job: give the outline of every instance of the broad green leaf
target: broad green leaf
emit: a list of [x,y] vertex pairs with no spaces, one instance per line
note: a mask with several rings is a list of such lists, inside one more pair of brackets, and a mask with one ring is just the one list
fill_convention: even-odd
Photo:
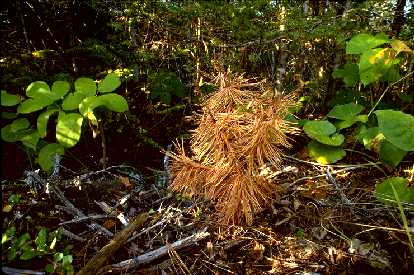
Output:
[[35,81],[37,82],[33,82],[27,87],[26,91],[26,95],[29,97],[34,98],[51,97],[51,93],[50,88],[46,82],[40,81]]
[[66,266],[71,264],[73,260],[72,255],[65,255],[64,257],[63,255],[62,264],[64,266]]
[[346,87],[353,87],[359,80],[359,69],[357,64],[349,63],[348,63],[343,66],[343,68],[338,68],[333,71],[332,76],[334,78],[342,78],[344,83]]
[[53,159],[56,154],[62,156],[60,155],[64,155],[64,148],[59,144],[54,143],[44,146],[40,151],[37,160],[43,171],[49,171],[53,166]]
[[394,82],[400,79],[401,77],[397,66],[395,65],[394,65],[390,67],[390,68],[383,71],[382,74],[380,81],[389,82]]
[[379,130],[378,127],[367,128],[364,126],[362,126],[359,133],[357,137],[358,141],[359,141],[364,145],[365,149],[370,150],[372,150],[373,142],[378,135],[379,134]]
[[31,246],[30,248],[28,247],[27,249],[23,251],[22,255],[20,257],[21,260],[30,260],[34,258],[36,255],[37,257],[37,253]]
[[41,228],[38,233],[35,240],[35,243],[38,251],[46,251],[47,247],[48,247],[47,243],[48,231],[46,228]]
[[376,185],[375,193],[374,194],[377,199],[383,203],[389,205],[397,206],[397,199],[394,193],[397,193],[400,203],[404,204],[411,204],[410,208],[413,208],[412,204],[414,204],[414,188],[408,186],[408,180],[402,177],[391,177]]
[[368,120],[368,116],[366,115],[359,115],[355,116],[350,118],[351,119],[337,121],[335,124],[335,125],[338,130],[338,131],[343,129],[351,127],[353,125],[358,122],[366,123]]
[[363,53],[360,59],[359,66],[360,77],[361,81],[365,86],[380,80],[384,75],[386,75],[393,65],[398,64],[400,60],[397,58],[395,58],[395,53],[392,49],[388,48],[377,48],[375,49],[369,50]]
[[70,88],[70,84],[66,81],[55,81],[52,86],[52,88],[51,92],[54,98],[59,99],[61,99],[69,92]]
[[98,91],[101,93],[108,93],[113,91],[118,88],[121,84],[121,82],[119,76],[115,73],[110,73],[101,81],[99,82],[98,87]]
[[83,118],[80,114],[76,113],[65,114],[64,112],[60,112],[58,118],[56,129],[56,138],[59,143],[65,147],[68,148],[72,147],[77,144],[80,138],[82,128]]
[[358,104],[353,103],[349,103],[349,104],[340,105],[336,105],[328,114],[327,116],[329,117],[338,119],[343,120],[348,120],[353,117],[354,117],[363,111],[364,107]]
[[407,152],[398,148],[391,143],[386,140],[385,140],[381,143],[379,155],[381,160],[385,163],[386,163],[396,168],[406,155],[408,153]]
[[24,118],[20,118],[15,120],[11,123],[11,129],[13,132],[17,132],[21,130],[27,129],[30,125],[30,123],[28,119]]
[[73,93],[69,93],[65,98],[63,101],[62,105],[62,109],[67,111],[70,110],[74,110],[79,108],[79,105],[84,98],[86,97],[83,93],[77,92]]
[[16,132],[12,130],[11,124],[4,126],[1,130],[1,139],[7,142],[16,142],[20,140],[25,136],[31,133],[32,131],[32,129],[27,129],[19,131]]
[[92,96],[91,97],[87,97],[83,99],[79,106],[79,111],[82,116],[87,117],[88,117],[89,114],[93,114],[93,111],[96,107],[104,105],[104,102],[100,99],[103,97]]
[[395,39],[393,39],[390,44],[391,44],[392,48],[395,50],[397,55],[401,52],[413,52],[403,41]]
[[25,146],[33,149],[34,150],[38,149],[37,148],[37,145],[40,138],[39,133],[35,130],[31,130],[31,132],[23,136],[19,139]]
[[30,235],[27,233],[25,233],[22,235],[17,239],[15,244],[14,245],[19,248],[23,246],[25,243],[31,239]]
[[31,113],[40,110],[53,103],[54,101],[55,100],[48,98],[50,97],[43,97],[39,98],[30,98],[24,101],[18,106],[17,111],[18,113],[25,114]]
[[54,261],[57,262],[61,261],[63,259],[64,255],[63,253],[59,252],[57,253],[55,253],[54,256]]
[[17,118],[18,114],[17,116],[17,113],[7,112],[2,112],[1,115],[2,118],[5,119],[13,119]]
[[39,134],[41,138],[44,138],[46,136],[47,132],[47,126],[50,116],[59,111],[57,110],[59,109],[50,109],[40,114],[37,120],[37,129]]
[[346,154],[346,152],[340,147],[335,147],[326,145],[312,140],[308,145],[307,147],[310,157],[319,163],[324,164],[329,164],[334,163],[343,158]]
[[77,79],[74,84],[75,88],[75,92],[78,92],[83,94],[87,97],[94,96],[96,95],[96,85],[95,81],[89,78],[85,78],[83,77]]
[[6,90],[1,90],[1,106],[14,106],[20,103],[21,100],[19,99],[21,98],[16,95],[10,94],[5,91]]
[[379,130],[385,137],[388,141],[402,150],[407,151],[414,151],[414,119],[413,115],[407,114],[400,111],[388,110],[379,110],[375,111],[378,121]]
[[128,110],[128,104],[126,100],[121,96],[117,94],[107,94],[105,95],[99,96],[100,99],[109,110],[117,112],[124,112]]
[[324,120],[320,121],[315,120],[313,121],[307,121],[304,125],[304,130],[307,135],[311,138],[321,143],[328,145],[334,146],[338,146],[342,144],[344,140],[344,136],[342,134],[336,133],[336,128],[333,124],[328,121]]
[[375,36],[368,34],[360,34],[355,36],[351,38],[351,40],[346,43],[346,53],[349,54],[361,54],[365,52],[365,51],[376,47],[389,42],[389,41],[388,37],[384,34],[380,33]]

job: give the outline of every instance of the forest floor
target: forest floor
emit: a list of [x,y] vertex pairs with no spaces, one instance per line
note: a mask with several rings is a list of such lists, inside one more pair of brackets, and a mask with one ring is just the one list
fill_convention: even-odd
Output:
[[[214,206],[211,202],[195,198],[191,199],[168,191],[165,184],[165,171],[153,171],[156,176],[143,178],[141,173],[128,166],[114,166],[98,171],[74,175],[62,171],[60,177],[46,178],[37,177],[34,173],[25,176],[31,179],[32,186],[2,181],[3,200],[3,214],[3,232],[12,225],[16,228],[16,237],[26,232],[35,237],[41,227],[47,228],[50,232],[59,229],[62,236],[56,244],[56,248],[69,248],[65,253],[73,256],[72,265],[77,274],[103,246],[110,247],[118,235],[126,234],[118,246],[103,256],[99,254],[105,260],[94,269],[103,273],[154,274],[385,274],[410,274],[414,268],[406,235],[397,209],[376,202],[372,195],[376,181],[388,175],[382,166],[373,162],[324,166],[307,160],[306,153],[301,152],[287,157],[281,170],[269,166],[267,177],[280,187],[272,202],[271,209],[265,209],[255,217],[253,224],[249,226],[224,225],[216,222]],[[3,272],[16,275],[14,268],[21,270],[43,270],[47,263],[59,266],[50,253],[27,261],[14,259],[7,267],[3,266]],[[141,213],[147,213],[130,233],[125,233],[123,229],[131,218]],[[414,216],[408,216],[409,227],[413,228]],[[350,154],[353,163],[357,163],[358,155]],[[40,191],[33,193],[33,185],[37,185]],[[20,193],[19,200],[9,200]],[[4,262],[6,256],[3,250],[2,257]]]

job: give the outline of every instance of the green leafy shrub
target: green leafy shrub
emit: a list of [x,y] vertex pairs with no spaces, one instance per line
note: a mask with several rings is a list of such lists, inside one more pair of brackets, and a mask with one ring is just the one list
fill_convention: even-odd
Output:
[[[336,101],[337,103],[349,100],[347,104],[336,104],[323,120],[304,121],[303,126],[304,131],[312,140],[308,145],[309,155],[315,160],[324,164],[334,163],[347,155],[344,149],[344,141],[349,138],[360,142],[365,149],[377,152],[381,161],[396,168],[408,153],[414,151],[414,116],[398,110],[380,110],[374,111],[382,97],[379,98],[377,102],[367,114],[363,113],[365,106],[352,102],[361,99],[359,94],[344,94],[341,99]],[[403,42],[395,39],[391,40],[381,33],[375,36],[367,34],[358,34],[347,43],[346,50],[347,54],[359,55],[359,64],[348,63],[333,72],[333,78],[343,78],[345,88],[354,87],[359,81],[366,86],[375,83],[396,81],[400,79],[397,65],[401,60],[399,54],[403,52],[413,53],[411,49]],[[357,131],[346,130],[354,125],[358,126]],[[369,117],[373,112],[376,116],[376,120]],[[391,47],[378,47],[385,44]]]
[[[26,90],[27,99],[21,102],[17,96],[9,94],[5,91],[1,92],[3,106],[14,106],[18,104],[16,115],[21,115],[32,114],[38,111],[36,127],[32,126],[28,118],[24,117],[16,119],[1,129],[1,136],[4,141],[9,142],[22,142],[24,146],[30,148],[36,152],[38,156],[37,161],[43,170],[48,171],[52,168],[53,163],[52,158],[55,155],[63,155],[66,148],[71,148],[77,144],[82,134],[82,129],[85,119],[89,121],[93,126],[98,126],[98,120],[95,115],[94,110],[99,107],[103,107],[111,111],[120,112],[124,112],[128,110],[128,104],[125,98],[113,92],[120,86],[121,82],[119,76],[115,73],[110,73],[103,80],[99,81],[97,85],[94,79],[82,77],[77,79],[74,83],[74,89],[72,92],[70,83],[66,81],[55,81],[51,87],[46,83],[42,81],[37,81],[30,84]],[[57,121],[55,130],[56,134],[56,143],[48,144],[40,148],[39,140],[45,138],[47,134],[47,126],[51,117],[57,115]]]
[[176,74],[172,72],[160,72],[156,74],[151,78],[151,99],[155,100],[159,98],[162,102],[166,104],[170,104],[173,96],[180,98],[185,97],[185,88],[181,80],[177,78]]

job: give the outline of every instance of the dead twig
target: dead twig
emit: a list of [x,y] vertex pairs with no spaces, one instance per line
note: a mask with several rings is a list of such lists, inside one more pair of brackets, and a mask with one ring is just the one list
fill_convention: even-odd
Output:
[[199,241],[200,241],[208,237],[211,234],[207,232],[199,232],[192,235],[181,240],[179,240],[171,244],[161,247],[157,249],[131,259],[126,260],[116,264],[113,264],[102,269],[101,272],[107,272],[120,271],[124,270],[133,269],[141,265],[150,263],[162,257],[168,255],[169,250],[176,250],[184,248],[192,245]]
[[118,233],[115,236],[109,243],[105,246],[79,271],[78,275],[89,274],[94,274],[99,268],[103,266],[112,255],[126,242],[129,237],[137,228],[142,226],[144,222],[148,219],[148,214],[144,213],[137,216],[128,226]]

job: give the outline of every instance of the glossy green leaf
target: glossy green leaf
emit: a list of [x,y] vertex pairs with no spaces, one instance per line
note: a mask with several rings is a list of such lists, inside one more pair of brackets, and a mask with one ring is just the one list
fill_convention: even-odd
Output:
[[125,98],[117,94],[108,94],[100,96],[99,95],[99,99],[103,102],[105,107],[112,111],[119,112],[124,112],[128,110],[128,104]]
[[368,34],[361,34],[354,36],[351,40],[346,43],[346,53],[349,54],[361,54],[368,50],[389,42],[389,41],[388,37],[384,34],[380,33],[375,36]]
[[44,138],[46,136],[47,132],[47,126],[50,116],[51,116],[55,113],[58,112],[58,109],[50,109],[40,114],[37,119],[37,129],[39,134],[41,138]]
[[337,105],[329,112],[327,116],[329,117],[338,119],[343,120],[347,120],[353,117],[354,117],[363,111],[364,107],[358,104],[352,103],[348,103],[350,104],[338,105]]
[[83,94],[87,97],[94,96],[96,95],[96,85],[95,81],[89,78],[85,78],[83,77],[77,79],[74,84],[75,88],[75,92],[78,92]]
[[6,90],[1,90],[1,106],[14,106],[20,103],[20,97],[19,97],[16,95],[10,94],[5,91]]
[[55,81],[52,86],[52,88],[51,92],[54,98],[58,99],[62,99],[69,91],[70,90],[70,86],[69,82],[65,81]]
[[58,118],[56,129],[56,138],[59,143],[63,146],[67,148],[72,147],[77,144],[80,138],[82,128],[83,118],[80,114],[76,113],[65,114],[64,112],[60,112]]
[[308,145],[307,147],[310,157],[319,163],[324,164],[329,164],[334,163],[345,157],[346,153],[341,147],[335,147],[323,144],[320,143],[312,140]]
[[18,106],[17,111],[18,113],[25,114],[31,113],[37,111],[38,111],[53,103],[55,101],[47,97],[42,97],[40,98],[30,98],[24,101]]
[[344,136],[342,134],[336,133],[336,127],[328,121],[324,120],[321,121],[315,120],[313,121],[307,121],[304,125],[304,130],[307,135],[311,138],[321,143],[328,145],[334,146],[338,146],[342,144],[344,140]]
[[108,93],[113,91],[118,88],[121,84],[121,82],[119,76],[115,73],[110,73],[101,81],[99,82],[98,87],[98,91],[101,93]]
[[27,87],[26,91],[26,95],[29,97],[34,98],[51,97],[51,93],[50,88],[46,82],[40,81],[35,81],[37,82],[33,82]]
[[53,160],[55,155],[64,155],[64,150],[63,146],[59,144],[53,143],[54,144],[49,144],[43,147],[39,152],[39,154],[37,160],[43,171],[49,171],[53,166]]
[[73,93],[71,93],[67,95],[63,101],[62,105],[62,109],[66,111],[78,109],[79,107],[79,105],[86,96],[83,93],[77,92]]
[[408,186],[408,180],[402,177],[391,177],[376,185],[375,193],[374,194],[377,199],[383,203],[389,205],[397,206],[397,202],[396,193],[399,200],[405,207],[405,204],[409,204],[411,208],[413,208],[414,200],[414,188]]
[[349,63],[348,63],[343,66],[343,68],[338,68],[333,71],[332,76],[334,78],[342,78],[344,83],[346,87],[352,87],[356,85],[356,84],[359,80],[359,69],[357,64]]
[[391,143],[386,140],[385,140],[381,143],[379,155],[381,160],[385,163],[390,165],[394,167],[397,167],[407,154],[407,152],[398,148]]
[[402,150],[407,151],[414,151],[414,119],[413,115],[407,114],[400,111],[388,110],[380,110],[373,112],[376,114],[378,122],[379,130],[385,137],[388,141]]
[[25,146],[33,149],[34,150],[38,149],[37,148],[37,145],[40,138],[39,134],[36,130],[32,129],[31,130],[31,131],[24,135],[19,139],[23,144]]

